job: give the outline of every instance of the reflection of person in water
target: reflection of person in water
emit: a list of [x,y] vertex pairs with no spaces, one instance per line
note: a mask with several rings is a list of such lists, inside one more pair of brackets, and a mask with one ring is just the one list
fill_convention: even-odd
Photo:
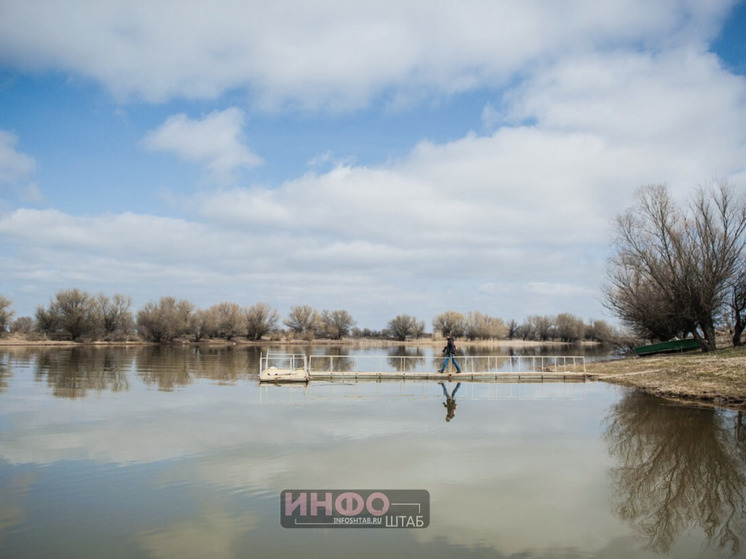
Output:
[[449,394],[444,384],[445,383],[440,382],[441,388],[442,386],[443,393],[446,398],[446,402],[442,403],[447,410],[446,419],[445,417],[446,422],[450,422],[450,420],[454,417],[457,406],[455,399],[455,395],[462,383],[457,383],[457,384],[449,396]]

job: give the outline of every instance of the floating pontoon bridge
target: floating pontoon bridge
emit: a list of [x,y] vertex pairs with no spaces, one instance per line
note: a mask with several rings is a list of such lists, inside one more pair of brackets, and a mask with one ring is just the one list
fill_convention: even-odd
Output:
[[275,353],[271,352],[260,356],[259,380],[263,382],[306,382],[314,380],[396,380],[407,379],[432,380],[457,379],[461,381],[507,381],[511,380],[556,381],[586,381],[587,377],[584,356],[456,356],[463,372],[458,373],[451,363],[445,373],[438,373],[443,357],[368,355],[314,355]]

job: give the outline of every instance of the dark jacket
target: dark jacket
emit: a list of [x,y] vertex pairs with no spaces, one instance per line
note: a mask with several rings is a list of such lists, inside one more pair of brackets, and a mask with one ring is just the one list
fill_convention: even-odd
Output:
[[449,338],[447,342],[447,345],[444,347],[443,352],[447,355],[454,355],[456,352],[456,345],[453,339],[454,338]]

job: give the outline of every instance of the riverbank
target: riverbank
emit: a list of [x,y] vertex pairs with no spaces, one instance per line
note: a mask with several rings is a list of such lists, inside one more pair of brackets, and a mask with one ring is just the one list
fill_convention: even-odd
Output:
[[616,360],[587,363],[586,368],[587,373],[595,376],[602,381],[642,390],[648,393],[669,399],[704,405],[724,407],[746,412],[746,345],[738,348],[729,348],[710,353],[691,353],[645,357],[630,357]]
[[[746,347],[722,349],[709,354],[695,353],[645,357],[633,357],[604,361],[591,361],[586,364],[586,373],[601,381],[642,390],[660,397],[696,404],[720,406],[746,412]],[[310,344],[356,348],[442,345],[443,339],[437,337],[399,342],[393,340],[371,339],[315,340],[311,342],[304,340],[264,340],[256,342],[241,338],[233,340],[210,340],[198,342],[183,340],[174,341],[171,345],[195,345],[205,347],[243,346],[296,347]],[[140,341],[118,342],[88,342],[84,343],[35,340],[7,336],[0,339],[0,347],[68,347],[147,346],[156,344]],[[461,342],[462,346],[524,347],[554,345],[561,346],[568,344],[512,340]]]

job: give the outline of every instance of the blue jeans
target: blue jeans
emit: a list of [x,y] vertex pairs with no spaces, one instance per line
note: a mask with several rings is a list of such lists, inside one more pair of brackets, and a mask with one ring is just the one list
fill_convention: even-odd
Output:
[[442,366],[440,370],[441,372],[445,372],[446,368],[448,365],[449,360],[451,360],[456,368],[457,369],[457,373],[461,373],[461,368],[456,360],[454,356],[449,354],[445,358]]

